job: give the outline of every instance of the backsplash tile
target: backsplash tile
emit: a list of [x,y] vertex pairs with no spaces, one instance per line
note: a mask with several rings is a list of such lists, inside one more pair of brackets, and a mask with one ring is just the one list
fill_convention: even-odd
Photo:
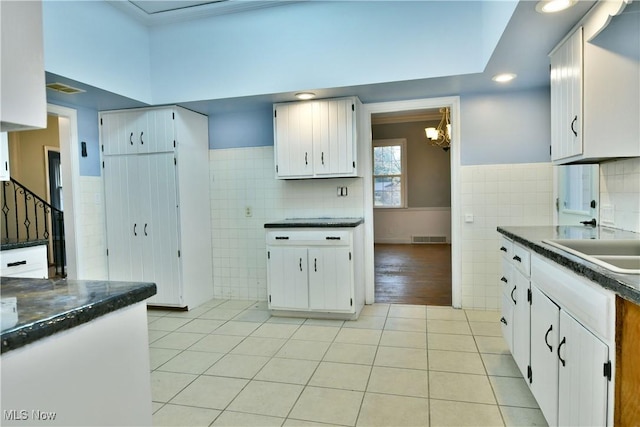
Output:
[[613,220],[611,224],[600,221],[605,225],[609,225],[615,228],[636,232],[640,232],[640,157],[621,159],[600,163],[600,214],[601,220],[606,219],[608,210],[613,212]]
[[[497,279],[500,267],[498,249],[499,236],[496,227],[514,225],[523,226],[552,224],[553,216],[553,172],[552,165],[548,163],[533,163],[531,164],[510,164],[467,166],[461,167],[461,216],[462,304],[463,308],[496,309],[500,308],[500,286]],[[473,214],[473,223],[465,222],[465,214]]]
[[[214,278],[214,296],[221,298],[244,298],[262,300],[267,299],[266,276],[266,252],[264,223],[289,218],[330,217],[362,217],[363,186],[361,178],[299,180],[277,180],[275,176],[273,147],[260,147],[210,150],[210,180],[212,235]],[[348,197],[337,197],[337,186],[348,186]],[[245,213],[247,207],[251,208],[251,216],[247,217]]]

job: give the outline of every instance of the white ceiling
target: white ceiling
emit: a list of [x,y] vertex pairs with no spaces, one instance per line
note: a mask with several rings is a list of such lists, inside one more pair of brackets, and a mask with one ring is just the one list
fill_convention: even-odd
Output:
[[[496,93],[549,86],[549,68],[548,53],[577,23],[596,2],[592,0],[581,0],[568,10],[552,15],[539,14],[535,10],[535,0],[520,0],[513,15],[483,73],[407,81],[391,82],[357,86],[313,90],[318,97],[332,97],[356,95],[365,103],[480,93]],[[241,7],[254,9],[288,4],[294,1],[227,0],[219,2],[185,1],[125,1],[119,0],[110,3],[149,25],[159,25],[163,22],[192,19],[207,14],[243,13]],[[264,108],[273,103],[293,100],[291,93],[282,93],[185,103],[186,107],[208,114],[237,110]],[[113,95],[71,80],[67,80],[48,74],[46,82],[57,80],[88,91],[84,94],[73,95],[76,99],[63,98],[64,101],[101,109],[127,107],[131,100]],[[517,79],[506,85],[497,85],[490,77],[499,72],[512,72],[518,75]]]

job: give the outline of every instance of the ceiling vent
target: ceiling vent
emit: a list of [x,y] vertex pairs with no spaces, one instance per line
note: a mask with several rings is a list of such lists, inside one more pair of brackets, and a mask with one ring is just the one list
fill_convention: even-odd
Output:
[[49,89],[55,90],[55,91],[67,94],[76,94],[86,92],[86,91],[78,88],[72,87],[68,85],[55,82],[57,83],[50,83],[45,86]]

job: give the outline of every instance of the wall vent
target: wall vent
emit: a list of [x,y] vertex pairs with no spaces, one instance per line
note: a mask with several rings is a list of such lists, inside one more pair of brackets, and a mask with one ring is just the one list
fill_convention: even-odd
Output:
[[422,244],[443,243],[447,243],[447,241],[446,236],[412,236],[411,243],[414,244]]
[[56,83],[58,82],[54,83],[50,83],[46,85],[47,88],[59,92],[67,94],[74,94],[86,92],[86,91],[81,89],[70,86],[62,83]]

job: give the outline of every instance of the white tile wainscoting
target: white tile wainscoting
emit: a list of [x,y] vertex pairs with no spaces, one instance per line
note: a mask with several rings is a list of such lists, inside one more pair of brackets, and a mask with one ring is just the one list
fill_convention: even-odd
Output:
[[[462,293],[462,306],[466,308],[487,309],[498,309],[500,305],[500,286],[498,281],[499,263],[497,226],[513,226],[550,225],[553,219],[553,171],[551,163],[531,163],[533,164],[485,165],[465,166],[461,167],[461,215]],[[473,223],[465,222],[465,214],[473,214]]]
[[77,272],[81,278],[89,280],[99,280],[108,278],[108,267],[106,255],[106,228],[104,202],[104,191],[101,176],[80,176],[79,183],[79,192],[81,199],[79,206],[79,218],[83,219],[77,224],[80,229],[80,239],[78,243],[82,255],[81,264],[82,271]]
[[[266,300],[266,273],[264,223],[289,217],[335,216],[362,216],[363,183],[361,178],[287,181],[276,180],[273,168],[273,147],[265,147],[210,150],[210,188],[199,191],[210,191],[215,297],[222,298]],[[499,269],[496,248],[498,236],[495,230],[498,225],[547,225],[552,223],[553,195],[552,165],[548,163],[461,166],[461,208],[462,302],[464,308],[499,309],[499,288],[495,279]],[[639,232],[640,210],[640,158],[601,163],[601,208],[608,203],[615,206],[615,227]],[[80,177],[81,215],[82,240],[79,245],[82,251],[84,278],[107,278],[107,263],[105,252],[103,193],[100,177]],[[348,186],[349,197],[336,197],[336,186]],[[464,223],[465,213],[473,213],[474,223]],[[251,207],[251,217],[245,216],[245,207]]]
[[[330,217],[363,217],[363,186],[361,178],[294,180],[276,180],[275,175],[273,146],[263,147],[210,150],[210,180],[214,281],[214,295],[219,298],[266,300],[266,252],[264,223],[287,218]],[[348,186],[348,196],[337,197],[337,186]],[[251,217],[246,216],[246,207],[251,208]]]

